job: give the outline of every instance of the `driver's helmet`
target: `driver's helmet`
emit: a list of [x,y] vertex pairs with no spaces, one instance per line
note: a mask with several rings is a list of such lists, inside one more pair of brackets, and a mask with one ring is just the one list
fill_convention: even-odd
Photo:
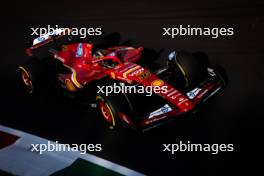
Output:
[[95,59],[99,59],[107,55],[108,53],[109,55],[109,51],[104,49],[98,49],[98,50],[94,52],[93,56]]

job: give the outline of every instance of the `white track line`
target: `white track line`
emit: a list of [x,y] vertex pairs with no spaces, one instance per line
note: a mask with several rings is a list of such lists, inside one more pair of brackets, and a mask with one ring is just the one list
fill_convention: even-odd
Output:
[[49,140],[40,137],[7,127],[0,125],[0,131],[15,135],[20,137],[15,143],[0,150],[0,169],[7,172],[17,175],[29,176],[34,175],[42,175],[44,176],[49,175],[66,167],[71,165],[77,158],[83,159],[95,164],[106,168],[114,171],[120,174],[131,176],[143,176],[143,174],[127,168],[118,164],[111,162],[88,153],[82,154],[78,151],[72,151],[50,152],[45,152],[41,155],[38,153],[30,151],[31,147],[30,143],[31,144],[47,144]]

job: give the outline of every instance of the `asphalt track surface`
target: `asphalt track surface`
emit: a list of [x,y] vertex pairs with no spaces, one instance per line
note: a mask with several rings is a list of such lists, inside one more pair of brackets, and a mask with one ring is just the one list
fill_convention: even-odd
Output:
[[[180,2],[170,1],[152,1],[126,2],[122,1],[94,2],[66,1],[62,2],[25,4],[17,1],[16,6],[9,4],[3,5],[0,13],[1,31],[1,57],[0,62],[1,88],[0,124],[28,132],[45,138],[63,143],[102,143],[103,151],[93,154],[149,175],[236,175],[240,173],[256,174],[261,162],[256,161],[259,156],[262,137],[260,131],[262,125],[260,121],[263,117],[264,79],[264,51],[263,47],[264,3],[251,1],[207,1],[199,2],[189,0]],[[24,54],[25,42],[30,33],[30,27],[45,26],[49,24],[71,24],[84,27],[103,27],[104,31],[111,32],[116,31],[121,33],[124,38],[133,40],[133,45],[157,49],[166,48],[184,49],[190,51],[203,51],[207,53],[213,63],[221,64],[226,70],[230,82],[224,93],[211,100],[196,114],[186,118],[176,119],[144,134],[124,129],[112,132],[105,128],[102,124],[102,119],[97,111],[86,109],[72,102],[47,93],[32,97],[28,96],[20,86],[17,73],[17,66],[27,59]],[[207,36],[183,36],[172,39],[162,36],[162,27],[173,27],[180,24],[189,24],[193,26],[228,27],[234,27],[234,36],[225,36],[214,39]],[[180,140],[195,143],[233,143],[235,147],[235,152],[222,152],[216,155],[200,152],[183,152],[172,155],[163,151],[163,143],[176,143]]]

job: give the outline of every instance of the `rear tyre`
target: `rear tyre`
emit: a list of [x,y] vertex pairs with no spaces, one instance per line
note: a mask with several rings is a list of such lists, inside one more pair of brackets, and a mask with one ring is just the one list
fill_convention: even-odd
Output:
[[39,91],[42,85],[45,75],[44,66],[39,60],[35,59],[30,59],[30,60],[26,62],[18,67],[18,70],[22,84],[27,92],[31,94],[33,94]]

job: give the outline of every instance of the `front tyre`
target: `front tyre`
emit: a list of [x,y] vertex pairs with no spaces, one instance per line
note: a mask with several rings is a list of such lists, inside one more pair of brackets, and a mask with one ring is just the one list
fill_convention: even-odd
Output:
[[96,99],[98,102],[99,110],[101,113],[104,119],[107,124],[107,125],[111,130],[115,129],[119,126],[119,122],[118,115],[116,111],[116,108],[111,104],[111,100],[110,102],[106,100],[106,99],[99,95],[96,98]]
[[186,89],[190,89],[198,85],[207,75],[207,68],[209,64],[209,60],[205,57],[203,53],[199,52],[192,54],[185,51],[180,51],[178,52],[173,52],[170,57],[167,63],[168,66],[173,69],[176,75],[181,75],[181,79]]
[[[107,96],[103,94],[101,94],[97,95],[96,99],[98,102],[99,111],[100,111],[107,124],[110,130],[111,129],[117,129],[124,125],[129,125],[127,126],[133,127],[133,123],[129,118],[129,117],[132,113],[132,108],[130,103],[128,99],[125,94],[116,94],[112,93]],[[126,120],[123,119],[124,115],[126,118]]]

